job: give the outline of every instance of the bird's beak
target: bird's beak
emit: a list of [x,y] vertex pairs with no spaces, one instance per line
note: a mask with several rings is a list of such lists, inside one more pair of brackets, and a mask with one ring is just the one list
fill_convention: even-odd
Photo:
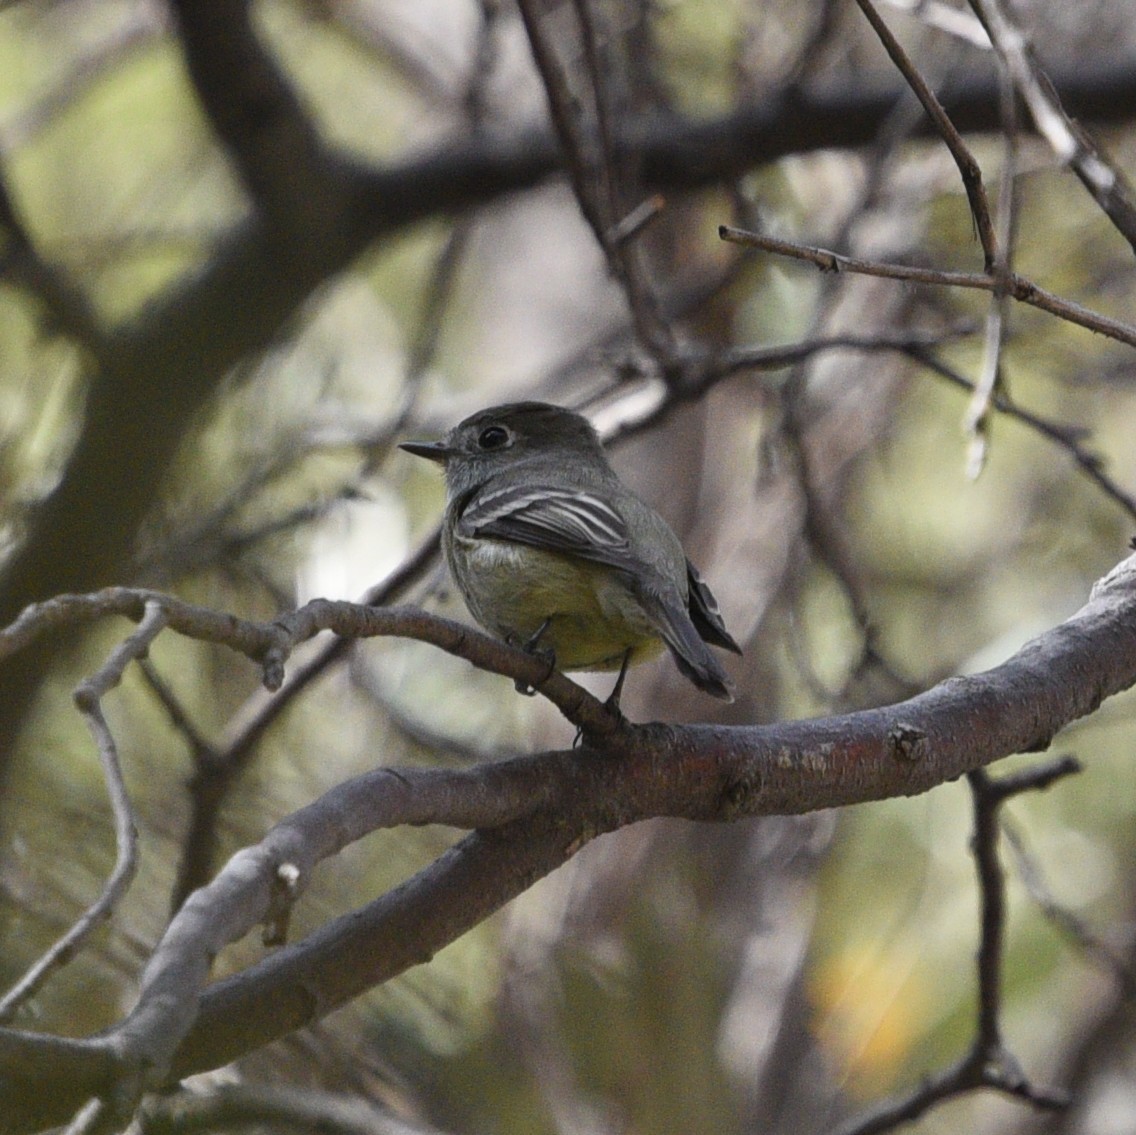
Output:
[[410,441],[401,443],[397,447],[414,455],[439,463],[444,463],[453,452],[443,441],[428,442]]

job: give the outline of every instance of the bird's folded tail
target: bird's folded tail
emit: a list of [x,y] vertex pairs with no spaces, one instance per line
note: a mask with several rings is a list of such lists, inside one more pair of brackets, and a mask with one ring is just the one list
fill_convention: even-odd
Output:
[[703,640],[688,614],[677,603],[657,596],[651,596],[651,607],[663,638],[679,670],[697,687],[707,693],[726,701],[733,701],[733,687],[724,669]]

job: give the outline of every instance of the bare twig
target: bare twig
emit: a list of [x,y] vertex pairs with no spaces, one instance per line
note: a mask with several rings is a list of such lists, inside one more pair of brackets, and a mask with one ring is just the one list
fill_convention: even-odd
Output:
[[[995,392],[992,403],[997,411],[1018,421],[1041,436],[1045,437],[1067,453],[1084,475],[1131,517],[1136,520],[1136,497],[1126,492],[1104,472],[1101,456],[1087,450],[1081,443],[1086,431],[1078,427],[1056,422],[1018,406],[1007,395]],[[939,376],[962,389],[973,392],[974,384],[927,349],[915,346],[907,352],[915,359]]]
[[566,158],[578,202],[585,217],[602,246],[604,234],[608,226],[598,211],[599,201],[587,179],[596,173],[596,163],[589,155],[593,140],[581,120],[579,104],[570,87],[566,73],[558,55],[557,46],[545,25],[541,5],[532,0],[521,0],[519,7],[535,63],[545,90],[554,131]]
[[980,1089],[993,1089],[1046,1111],[1061,1110],[1069,1104],[1067,1094],[1034,1086],[1025,1076],[1013,1054],[1004,1045],[1001,1034],[1002,993],[1001,970],[1003,960],[1005,920],[1005,881],[998,853],[998,809],[1005,800],[1024,791],[1044,789],[1057,780],[1080,770],[1077,761],[1065,757],[995,780],[980,768],[968,773],[974,808],[974,833],[972,845],[981,897],[980,942],[977,959],[978,1007],[975,1036],[969,1052],[951,1067],[924,1080],[918,1087],[875,1108],[841,1128],[838,1135],[877,1135],[920,1117],[944,1100]]
[[77,687],[73,698],[94,739],[102,767],[114,818],[116,861],[99,897],[61,938],[56,941],[0,1000],[0,1021],[10,1020],[18,1008],[37,992],[52,973],[71,959],[94,928],[107,919],[129,887],[137,867],[137,828],[132,806],[125,787],[116,744],[102,711],[101,699],[120,682],[127,665],[144,657],[153,641],[167,625],[165,612],[158,601],[147,600],[139,627],[110,656],[101,668]]
[[845,271],[927,285],[965,288],[994,292],[1003,289],[1013,299],[1047,312],[1064,320],[1132,346],[1136,346],[1136,327],[1097,313],[1049,292],[1017,273],[1009,273],[1003,281],[992,275],[925,268],[862,259],[811,246],[803,245],[723,225],[718,228],[721,239],[812,263],[822,271],[833,272]]
[[286,661],[296,647],[328,629],[343,638],[397,635],[431,643],[482,668],[523,682],[539,691],[561,710],[572,724],[589,734],[604,735],[619,727],[619,719],[587,692],[550,668],[544,659],[484,635],[471,627],[410,607],[376,607],[342,601],[318,599],[271,622],[259,623],[224,614],[146,589],[110,588],[84,596],[63,596],[29,607],[16,622],[0,631],[0,659],[31,643],[49,630],[66,624],[82,624],[114,615],[142,620],[152,606],[158,608],[170,629],[193,638],[223,645],[262,664],[265,687],[274,691],[283,686]]
[[[997,289],[992,294],[986,320],[982,363],[963,425],[971,438],[966,471],[975,479],[984,467],[989,443],[991,400],[996,390],[1005,392],[1005,378],[1002,366],[1003,349],[1007,331],[1007,304],[1005,290]],[[995,222],[998,253],[993,275],[1004,280],[1012,266],[1014,228],[1016,212],[1017,111],[1013,88],[1004,76],[1001,89],[1004,123],[1002,157]]]
[[971,7],[982,24],[1013,82],[1028,107],[1037,129],[1049,143],[1058,159],[1071,168],[1115,227],[1136,251],[1136,195],[1122,171],[1066,112],[1054,87],[1037,64],[1026,36],[1015,24],[999,0],[970,0]]
[[[270,726],[298,695],[337,661],[345,656],[351,644],[348,640],[335,640],[320,646],[296,668],[287,675],[283,687],[270,696],[263,692],[253,694],[231,718],[219,748],[226,764],[238,764],[247,757]],[[426,537],[417,549],[381,582],[364,594],[361,603],[382,607],[396,601],[436,560],[440,547],[440,530],[436,529]]]
[[921,103],[947,147],[959,170],[983,251],[986,271],[993,273],[999,260],[998,244],[979,165],[939,101],[869,0],[856,0],[859,6],[872,26],[888,54]]
[[1026,890],[1045,918],[1072,944],[1114,977],[1120,986],[1130,995],[1136,988],[1136,975],[1119,952],[1098,936],[1084,920],[1058,901],[1048,886],[1040,867],[1028,848],[1021,832],[1004,817],[1002,821],[1002,832],[1013,855],[1018,874]]

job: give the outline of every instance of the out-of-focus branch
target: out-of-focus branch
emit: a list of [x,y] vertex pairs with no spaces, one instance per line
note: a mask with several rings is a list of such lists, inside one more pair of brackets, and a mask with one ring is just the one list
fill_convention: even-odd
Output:
[[139,1135],[191,1135],[198,1132],[208,1135],[221,1131],[268,1125],[277,1132],[318,1133],[322,1135],[443,1135],[438,1128],[411,1121],[364,1098],[316,1090],[309,1086],[301,1088],[282,1085],[263,1086],[233,1083],[161,1096],[149,1100],[140,1117]]
[[[222,739],[202,752],[191,788],[191,813],[171,902],[175,911],[193,889],[201,885],[213,870],[217,820],[229,790],[247,764],[268,729],[305,689],[346,656],[353,643],[348,639],[336,638],[329,642],[313,643],[298,665],[290,669],[281,688],[273,694],[262,689],[252,694],[232,717]],[[397,600],[438,556],[441,535],[436,530],[389,576],[366,593],[361,602],[383,607]]]
[[1042,915],[1069,944],[1113,978],[1129,1000],[1136,992],[1136,971],[1120,949],[1103,938],[1082,916],[1059,901],[1050,889],[1040,865],[1030,851],[1020,830],[1003,818],[1001,827],[1002,833],[1013,856],[1016,872],[1029,896]]
[[[967,472],[976,479],[984,468],[988,452],[993,398],[996,391],[1005,393],[1006,386],[1002,360],[1009,329],[1007,297],[1004,290],[996,289],[991,295],[986,316],[982,363],[974,384],[974,391],[966,412],[964,426],[970,436]],[[1017,106],[1013,88],[1007,76],[1002,75],[1003,139],[995,222],[997,259],[991,273],[1003,280],[1012,270],[1017,208],[1016,180],[1019,133]]]
[[[620,421],[607,440],[613,440],[644,431],[674,411],[684,400],[699,398],[718,382],[747,371],[762,372],[797,365],[824,352],[844,350],[857,353],[890,352],[905,354],[954,386],[973,394],[976,385],[936,355],[934,348],[961,334],[970,334],[973,328],[963,327],[950,334],[913,331],[864,336],[846,335],[823,337],[785,346],[767,347],[738,347],[705,360],[702,366],[691,368],[686,387],[669,387],[645,412],[641,408],[633,415]],[[1008,416],[1060,448],[1105,495],[1136,521],[1136,499],[1105,472],[1103,459],[1085,446],[1085,430],[1042,416],[1016,404],[1004,393],[994,393],[992,405],[997,412]]]
[[268,231],[278,239],[282,259],[304,258],[335,234],[346,218],[350,180],[349,168],[327,149],[289,81],[259,39],[252,24],[252,5],[246,0],[217,5],[199,0],[178,0],[173,4],[184,56],[197,93],[219,139],[253,199],[254,207],[268,219]]
[[[1105,472],[1103,459],[1084,445],[1085,431],[1075,426],[1061,423],[1029,411],[1013,402],[1008,394],[995,392],[992,399],[993,409],[1019,422],[1065,451],[1083,474],[1136,521],[1136,497],[1126,491]],[[932,350],[914,346],[907,353],[935,374],[961,389],[974,392],[975,384],[936,356]]]
[[5,179],[0,175],[0,273],[24,287],[42,304],[52,329],[70,336],[79,344],[93,351],[98,351],[100,339],[94,314],[85,297],[66,276],[41,256],[23,222]]
[[[617,117],[613,111],[609,77],[600,59],[599,34],[592,11],[580,0],[568,6],[550,5],[540,0],[521,0],[519,7],[580,209],[604,254],[610,272],[623,288],[638,340],[665,369],[675,345],[670,327],[661,317],[633,240],[643,224],[628,223],[623,203],[626,191],[638,187],[625,185],[621,173],[629,154],[626,147],[617,147]],[[573,35],[565,35],[565,21],[570,9]],[[648,212],[647,220],[653,219],[659,209]]]
[[1038,65],[1026,36],[1015,24],[999,0],[970,0],[971,7],[987,32],[1013,83],[1029,110],[1037,129],[1050,145],[1058,159],[1069,166],[1116,228],[1136,251],[1136,194],[1121,170],[1066,111],[1056,89]]
[[165,10],[157,5],[137,4],[114,13],[104,30],[88,29],[96,38],[91,42],[85,42],[67,70],[61,73],[26,106],[4,115],[0,125],[0,156],[5,156],[30,141],[57,120],[61,113],[71,106],[115,68],[127,62],[132,54],[148,47],[169,28]]
[[137,865],[137,822],[126,790],[116,743],[102,709],[102,698],[119,684],[128,665],[145,656],[154,640],[167,624],[160,604],[147,603],[138,628],[111,655],[97,673],[82,682],[75,692],[74,699],[92,734],[103,770],[115,823],[116,862],[100,896],[62,938],[56,941],[0,1000],[0,1021],[8,1020],[44,983],[53,971],[73,958],[91,932],[112,914],[116,904],[125,894],[135,874]]
[[993,1089],[1044,1110],[1059,1110],[1069,1105],[1067,1094],[1035,1087],[1024,1074],[1015,1057],[1004,1044],[1001,1032],[1002,994],[1001,968],[1003,963],[1005,920],[1005,881],[998,851],[998,810],[1004,801],[1022,792],[1045,789],[1057,780],[1081,770],[1074,758],[1063,758],[995,780],[980,768],[968,773],[974,812],[974,835],[972,845],[981,897],[980,938],[977,961],[978,981],[978,1009],[975,1036],[968,1053],[951,1067],[927,1078],[908,1094],[888,1101],[839,1129],[839,1135],[879,1135],[921,1117],[942,1101],[980,1089]]

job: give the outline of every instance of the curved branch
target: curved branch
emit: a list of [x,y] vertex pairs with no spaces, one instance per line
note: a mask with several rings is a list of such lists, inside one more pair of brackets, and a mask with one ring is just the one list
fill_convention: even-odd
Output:
[[[429,959],[460,923],[463,931],[603,832],[660,814],[720,822],[745,816],[794,813],[921,792],[1013,753],[1044,747],[1060,728],[1095,709],[1105,697],[1136,684],[1136,555],[1104,579],[1080,612],[987,673],[950,680],[902,704],[830,718],[765,726],[634,726],[609,738],[603,752],[548,753],[473,772],[490,778],[477,788],[509,802],[513,788],[530,784],[539,800],[531,815],[468,838],[408,883],[242,974],[212,986],[202,998],[201,1017],[176,1062],[183,1075],[215,1045],[224,1053],[240,1031],[243,1044],[271,1018],[280,1025],[287,991],[294,1011],[302,1002],[319,1016],[410,964]],[[434,813],[433,821],[460,826],[460,791],[450,812]],[[287,1031],[316,1018],[294,1019]]]
[[257,211],[266,217],[282,258],[300,261],[313,254],[342,227],[349,205],[346,194],[350,179],[348,166],[327,148],[285,74],[255,33],[250,0],[218,4],[193,0],[178,0],[174,4],[180,42],[193,85],[217,135],[253,199]]
[[[707,821],[792,813],[918,793],[1016,752],[1044,748],[1059,729],[1096,708],[1104,698],[1136,684],[1136,556],[1131,556],[1099,583],[1081,611],[986,673],[953,679],[901,704],[834,717],[764,726],[630,725],[605,735],[595,748],[534,756],[468,770],[379,770],[345,783],[278,825],[261,844],[237,854],[209,887],[195,893],[174,920],[147,969],[138,1006],[122,1024],[92,1041],[89,1073],[70,1067],[67,1085],[44,1095],[42,1122],[56,1122],[95,1091],[104,1090],[108,1049],[128,1075],[185,1075],[221,1064],[321,1017],[376,984],[420,963],[574,854],[591,838],[639,820],[665,815]],[[228,979],[204,988],[213,954],[261,920],[274,925],[298,894],[315,862],[379,826],[430,823],[479,828],[418,874],[373,902]],[[32,1057],[42,1039],[0,1029],[0,1085],[52,1078]]]

